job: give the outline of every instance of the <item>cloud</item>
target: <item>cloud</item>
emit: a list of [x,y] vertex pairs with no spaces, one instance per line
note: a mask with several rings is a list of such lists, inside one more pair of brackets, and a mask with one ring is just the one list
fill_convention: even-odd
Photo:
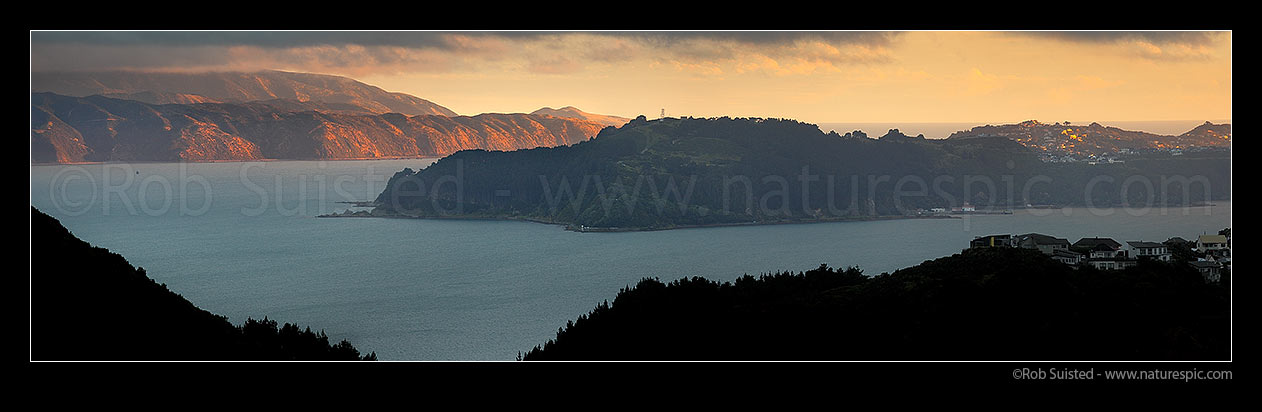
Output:
[[552,56],[544,59],[532,59],[526,66],[527,70],[532,73],[539,74],[568,74],[577,72],[581,70],[581,66],[576,62],[571,59],[564,56]]
[[523,39],[550,35],[545,32],[443,32],[421,31],[103,31],[36,31],[31,33],[32,45],[50,45],[55,44],[74,45],[121,46],[167,46],[190,47],[217,46],[250,46],[266,48],[295,48],[321,46],[391,46],[424,49],[461,50],[471,46],[470,40],[479,38],[492,39]]
[[670,64],[678,71],[687,73],[702,77],[719,77],[724,75],[724,70],[717,64],[706,62],[696,63],[690,62],[670,61]]
[[1196,44],[1186,44],[1178,43],[1161,45],[1140,41],[1133,42],[1133,52],[1138,56],[1153,60],[1166,60],[1173,61],[1196,60],[1207,60],[1214,57],[1214,52],[1209,46]]
[[1016,32],[1007,34],[1019,36],[1082,44],[1091,44],[1115,47],[1121,53],[1152,60],[1168,61],[1197,60],[1214,58],[1213,46],[1224,39],[1229,39],[1231,33],[1208,31],[1081,31],[1079,32]]
[[1015,32],[1019,35],[1074,42],[1097,43],[1111,43],[1140,41],[1155,44],[1175,44],[1208,45],[1216,42],[1223,32],[1191,31],[1065,31],[1063,32]]
[[529,73],[569,73],[642,59],[672,65],[690,72],[714,75],[739,67],[756,68],[761,63],[771,74],[782,75],[809,73],[821,70],[834,71],[842,65],[891,62],[890,45],[902,35],[895,32],[598,32],[556,32],[510,31],[506,32],[286,31],[255,32],[233,31],[32,31],[31,36],[32,70],[43,71],[136,70],[169,71],[286,69],[355,75],[380,73],[474,71],[492,69],[520,70]]
[[1121,80],[1109,80],[1096,76],[1079,75],[1074,77],[1078,90],[1092,90],[1109,88],[1118,86],[1124,84],[1125,82]]
[[965,78],[963,94],[970,96],[985,95],[1003,87],[1003,82],[998,75],[983,73],[979,68],[972,68]]
[[688,43],[701,41],[731,43],[747,46],[780,46],[801,41],[815,41],[833,44],[869,44],[888,45],[902,35],[900,32],[852,31],[693,31],[685,32],[675,31],[673,32],[631,32],[609,33],[609,35],[632,38],[645,43],[663,47],[673,47]]
[[628,34],[627,38],[638,42],[676,60],[705,61],[714,62],[739,59],[749,56],[784,57],[789,55],[809,60],[824,60],[839,64],[859,62],[887,61],[889,56],[888,48],[903,34],[897,32],[756,32],[653,32]]

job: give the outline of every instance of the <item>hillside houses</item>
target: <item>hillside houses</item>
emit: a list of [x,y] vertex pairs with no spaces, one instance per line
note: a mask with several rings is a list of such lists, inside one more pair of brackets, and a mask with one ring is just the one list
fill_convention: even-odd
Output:
[[1083,238],[1073,244],[1072,248],[1078,250],[1087,251],[1091,253],[1093,258],[1111,257],[1115,257],[1121,249],[1121,244],[1110,238],[1105,238],[1094,237],[1090,238]]
[[975,238],[970,242],[970,248],[995,247],[1016,247],[1016,239],[1009,234],[1004,234],[1000,235],[995,235],[983,236]]
[[1193,261],[1188,263],[1200,272],[1203,277],[1208,281],[1213,282],[1219,282],[1221,279],[1221,270],[1224,266],[1218,262],[1212,261]]
[[1052,236],[1033,233],[1018,236],[1018,247],[1040,250],[1043,254],[1053,255],[1056,250],[1068,251],[1070,244],[1066,239],[1058,238]]
[[1229,241],[1227,235],[1200,235],[1197,239],[1196,246],[1197,250],[1213,254],[1218,255],[1225,251],[1229,251]]
[[[976,237],[970,241],[970,248],[1009,247],[1037,250],[1055,260],[1074,267],[1089,266],[1099,270],[1119,270],[1135,266],[1142,260],[1169,262],[1175,261],[1184,262],[1201,273],[1206,281],[1219,282],[1223,271],[1230,263],[1230,233],[1227,229],[1225,234],[1199,236],[1195,243],[1174,236],[1164,242],[1154,242],[1138,240],[1120,242],[1108,237],[1087,237],[1071,243],[1066,239],[1044,234],[1032,233],[1018,235],[998,234]],[[1176,249],[1179,253],[1176,259]]]
[[1199,235],[1195,244],[1195,251],[1203,256],[1189,263],[1199,271],[1207,279],[1213,279],[1217,282],[1221,277],[1221,272],[1231,266],[1231,246],[1230,229],[1226,229],[1218,234],[1212,235]]
[[1162,243],[1137,241],[1127,241],[1124,247],[1128,255],[1138,258],[1150,258],[1162,261],[1170,261],[1171,255],[1166,245]]

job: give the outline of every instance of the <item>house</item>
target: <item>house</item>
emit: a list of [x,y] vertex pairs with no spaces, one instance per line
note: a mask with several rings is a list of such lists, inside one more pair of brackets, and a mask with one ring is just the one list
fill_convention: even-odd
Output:
[[1187,263],[1199,271],[1207,282],[1220,282],[1221,278],[1221,264],[1213,261],[1192,261]]
[[1213,250],[1222,250],[1227,248],[1227,238],[1223,235],[1200,235],[1197,240],[1196,247],[1198,251],[1207,252]]
[[1077,252],[1087,254],[1086,264],[1101,270],[1118,270],[1133,266],[1138,263],[1135,259],[1128,257],[1128,251],[1118,242],[1110,238],[1091,237],[1093,238],[1083,238],[1071,245],[1070,249]]
[[1110,238],[1102,238],[1095,237],[1091,238],[1083,238],[1071,245],[1070,248],[1081,253],[1089,253],[1092,258],[1097,258],[1125,256],[1126,251],[1122,249],[1122,245]]
[[1083,262],[1086,258],[1082,253],[1074,252],[1069,250],[1055,249],[1051,254],[1052,259],[1071,266],[1076,266]]
[[1129,256],[1139,259],[1153,259],[1161,261],[1170,261],[1171,255],[1166,245],[1161,243],[1138,241],[1127,241],[1124,248]]
[[1016,239],[1008,234],[1001,234],[999,235],[991,235],[974,238],[970,243],[970,248],[999,247],[1016,247]]
[[1105,244],[1099,244],[1083,253],[1087,253],[1090,259],[1100,259],[1124,257],[1125,251],[1112,248]]
[[1070,245],[1067,239],[1057,238],[1052,236],[1034,233],[1030,233],[1017,236],[1017,246],[1029,249],[1036,249],[1047,255],[1053,255],[1055,250],[1068,251]]
[[1177,237],[1172,237],[1164,242],[1167,245],[1171,246],[1182,245],[1186,245],[1191,246],[1191,242],[1185,239],[1175,236]]
[[1123,257],[1111,257],[1107,258],[1102,258],[1088,259],[1087,264],[1099,270],[1119,270],[1134,266],[1138,263],[1136,260]]

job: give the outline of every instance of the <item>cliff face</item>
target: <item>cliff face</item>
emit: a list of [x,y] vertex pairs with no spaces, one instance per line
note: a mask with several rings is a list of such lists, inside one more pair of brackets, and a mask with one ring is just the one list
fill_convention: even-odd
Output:
[[32,124],[31,161],[42,163],[58,163],[92,161],[194,161],[272,159],[347,159],[422,156],[443,156],[464,149],[511,150],[572,144],[592,138],[600,131],[601,125],[580,120],[521,114],[489,114],[470,117],[429,115],[409,116],[393,113],[374,115],[332,110],[323,112],[327,104],[286,100],[243,103],[175,104],[158,105],[96,96],[77,98],[48,93],[32,94]]
[[274,71],[264,71],[252,73],[232,72],[195,73],[84,72],[80,73],[40,72],[31,74],[32,92],[48,92],[79,97],[97,95],[134,100],[152,104],[179,104],[223,102],[238,103],[252,101],[280,99],[343,105],[360,112],[373,114],[398,113],[409,115],[433,115],[456,116],[454,112],[438,104],[403,93],[394,93],[344,77],[328,75]]

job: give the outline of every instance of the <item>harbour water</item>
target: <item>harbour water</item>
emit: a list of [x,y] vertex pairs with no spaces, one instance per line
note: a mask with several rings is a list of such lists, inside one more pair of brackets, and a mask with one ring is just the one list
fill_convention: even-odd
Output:
[[1069,239],[1096,236],[1125,240],[1162,241],[1174,236],[1190,239],[1231,226],[1231,203],[1164,209],[1020,209],[1009,215],[979,215],[950,219],[918,219],[703,228],[646,232],[580,233],[545,224],[512,221],[315,218],[319,215],[346,210],[349,202],[374,199],[391,174],[406,167],[421,169],[435,160],[296,161],[217,163],[152,163],[31,166],[31,204],[58,219],[79,238],[120,254],[199,307],[229,317],[233,323],[264,317],[324,330],[334,340],[347,339],[364,352],[373,351],[383,360],[509,360],[554,336],[556,329],[646,276],[666,280],[695,275],[725,282],[745,274],[811,269],[823,263],[836,267],[857,266],[869,274],[878,274],[959,252],[976,236],[1003,233],[1041,233]]

